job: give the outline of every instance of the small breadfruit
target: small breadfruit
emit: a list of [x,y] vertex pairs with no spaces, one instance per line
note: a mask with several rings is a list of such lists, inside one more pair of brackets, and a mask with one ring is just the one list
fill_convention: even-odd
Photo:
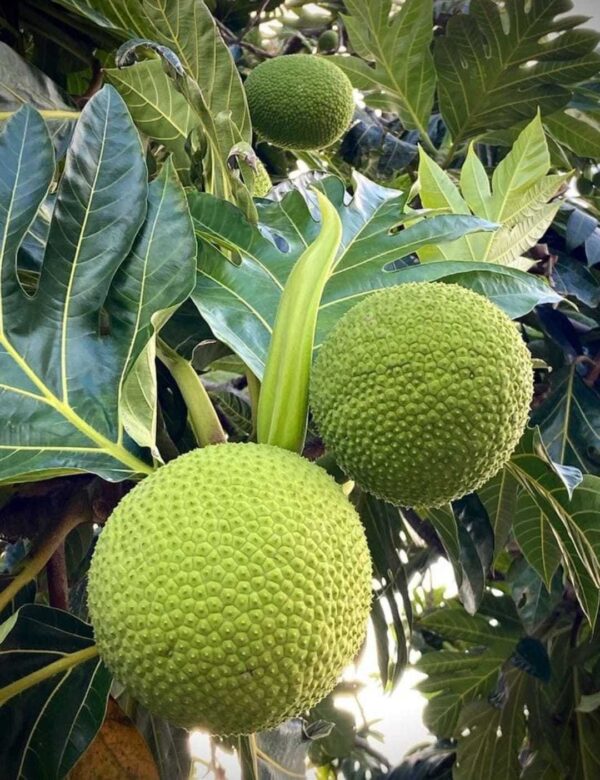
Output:
[[339,43],[339,35],[335,30],[327,29],[321,33],[318,39],[317,46],[319,52],[329,52],[337,50]]
[[294,54],[274,58],[263,62],[251,72],[245,84],[251,117],[255,129],[262,138],[280,147],[298,150],[320,149],[330,145],[340,138],[350,124],[354,109],[352,85],[340,68],[327,59],[312,55]]
[[356,654],[363,640],[371,599],[371,563],[363,529],[356,511],[332,478],[319,467],[293,453],[269,445],[224,444],[194,451],[175,459],[137,485],[117,506],[99,537],[90,567],[88,591],[90,613],[100,654],[117,679],[150,711],[186,728],[199,727],[221,735],[245,734],[268,729],[314,705],[333,688],[340,673]]
[[401,506],[439,506],[479,488],[508,461],[526,426],[533,388],[532,365],[529,353],[517,330],[506,314],[484,297],[456,285],[440,283],[406,283],[372,294],[351,309],[336,325],[317,354],[311,385],[311,404],[318,429],[344,471],[368,492]]

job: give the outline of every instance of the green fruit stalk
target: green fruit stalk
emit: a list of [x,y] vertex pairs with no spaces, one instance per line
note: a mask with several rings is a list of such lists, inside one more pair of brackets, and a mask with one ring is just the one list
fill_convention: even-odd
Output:
[[437,507],[479,488],[506,464],[525,429],[533,390],[531,358],[514,324],[500,309],[480,295],[456,285],[437,283],[410,283],[375,292],[349,311],[336,325],[318,353],[311,383],[311,402],[315,420],[326,444],[346,473],[368,492],[401,506]]
[[352,85],[341,69],[327,59],[312,55],[295,54],[273,58],[262,63],[251,72],[245,84],[251,117],[255,129],[262,138],[280,147],[298,150],[311,150],[324,148],[334,143],[347,129],[352,119],[354,108]]
[[139,484],[119,503],[99,537],[89,573],[89,608],[100,655],[119,681],[149,710],[181,726],[205,728],[219,735],[247,734],[270,728],[314,705],[330,691],[363,642],[371,598],[371,561],[359,516],[336,483],[322,469],[293,453],[269,445],[225,444],[196,450],[172,461]]

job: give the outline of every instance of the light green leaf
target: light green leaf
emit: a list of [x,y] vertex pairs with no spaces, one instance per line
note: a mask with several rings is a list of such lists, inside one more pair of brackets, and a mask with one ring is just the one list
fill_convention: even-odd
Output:
[[597,710],[600,706],[600,692],[596,692],[596,693],[588,695],[582,695],[579,703],[576,708],[577,712],[589,713]]
[[0,42],[0,121],[7,119],[23,105],[30,105],[38,109],[45,119],[58,155],[62,155],[66,149],[75,123],[80,113],[67,94],[60,89],[50,78],[24,59],[5,43]]
[[241,140],[251,143],[251,125],[245,92],[238,72],[228,47],[220,35],[214,18],[202,0],[144,0],[143,9],[146,18],[144,22],[144,35],[166,46],[176,53],[188,74],[198,85],[211,114],[215,117],[222,112],[228,112]]
[[423,206],[429,209],[443,209],[456,214],[472,213],[501,225],[495,232],[470,235],[451,243],[423,248],[419,254],[421,261],[441,260],[467,260],[484,261],[527,270],[533,262],[521,256],[530,249],[551,224],[560,204],[546,202],[556,195],[571,174],[547,175],[550,168],[550,155],[540,118],[538,115],[518,136],[512,149],[494,171],[491,188],[484,168],[471,145],[461,175],[462,196],[448,174],[421,150],[419,170],[420,193]]
[[391,16],[392,0],[346,0],[345,6],[347,13],[342,15],[348,34],[351,48],[362,60],[355,56],[335,56],[330,58],[345,71],[355,87],[363,91],[370,106],[397,112],[406,128],[419,130],[424,141],[429,142],[426,130],[432,107],[435,88],[435,73],[430,48],[433,32],[433,11],[432,0],[406,0],[400,9]]
[[308,417],[309,385],[316,326],[322,294],[333,267],[342,237],[342,225],[337,211],[324,195],[316,191],[320,212],[320,232],[298,259],[291,270],[281,293],[267,358],[259,399],[257,417],[257,442],[273,445],[301,453],[304,447]]
[[215,20],[203,0],[57,0],[65,7],[84,16],[99,25],[119,33],[124,40],[137,37],[150,39],[169,48],[176,54],[189,76],[198,84],[208,108],[214,116],[223,111],[230,111],[233,122],[244,140],[251,142],[251,127],[244,89],[229,50],[217,29]]
[[534,116],[539,109],[545,115],[555,112],[567,105],[571,96],[571,86],[596,75],[600,61],[600,55],[594,52],[599,36],[591,30],[576,29],[583,19],[563,15],[572,6],[564,0],[509,0],[501,7],[493,0],[471,0],[468,13],[454,15],[447,25],[444,33],[435,39],[434,56],[439,83],[438,90],[441,112],[453,138],[455,151],[465,141],[489,131],[510,127]]
[[490,182],[486,170],[475,151],[474,144],[470,143],[466,158],[461,170],[460,179],[460,185],[463,196],[471,211],[474,213],[487,216],[490,211],[491,189]]
[[533,120],[519,135],[511,150],[494,170],[492,180],[492,191],[491,212],[497,218],[504,221],[507,215],[505,210],[508,202],[517,196],[521,195],[548,173],[550,166],[550,157],[540,116],[539,113]]
[[461,195],[459,190],[447,173],[431,158],[426,154],[422,147],[419,147],[419,192],[423,206],[428,209],[441,210],[456,214],[470,214],[469,207]]
[[127,68],[104,69],[105,77],[121,94],[140,132],[164,145],[166,149],[172,153],[175,166],[180,172],[189,169],[190,161],[184,147],[190,131],[198,124],[198,120],[183,96],[176,90],[173,81],[166,75],[161,60],[145,60]]

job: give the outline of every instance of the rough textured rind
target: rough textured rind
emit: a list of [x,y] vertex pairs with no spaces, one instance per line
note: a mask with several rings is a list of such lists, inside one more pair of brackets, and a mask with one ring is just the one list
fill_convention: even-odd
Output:
[[350,81],[340,68],[326,59],[312,55],[295,54],[273,58],[262,63],[251,72],[245,84],[252,122],[256,130],[262,138],[280,147],[301,150],[320,149],[330,145],[340,138],[350,124],[354,109],[352,86]]
[[342,468],[366,490],[400,506],[439,506],[479,488],[508,461],[526,426],[533,389],[531,358],[515,326],[503,312],[484,297],[456,285],[439,283],[411,283],[376,292],[350,310],[336,325],[318,353],[312,377],[311,402],[317,427]]
[[355,510],[334,481],[323,470],[291,452],[266,445],[227,444],[194,451],[167,464],[128,493],[110,517],[98,541],[89,572],[89,607],[100,654],[115,676],[150,710],[184,727],[202,727],[219,734],[249,733],[270,728],[318,702],[333,686],[362,643],[371,600],[371,564],[363,529]]

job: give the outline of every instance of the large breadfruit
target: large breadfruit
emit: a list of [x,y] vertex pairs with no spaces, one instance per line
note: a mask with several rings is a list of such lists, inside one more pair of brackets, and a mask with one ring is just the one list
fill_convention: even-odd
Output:
[[331,145],[346,131],[352,118],[354,107],[352,84],[342,70],[327,59],[311,55],[296,54],[277,57],[263,62],[251,72],[245,84],[251,117],[254,127],[262,138],[280,147],[301,150],[319,149]]
[[338,322],[318,353],[312,378],[311,399],[315,420],[327,447],[333,451],[341,467],[366,490],[399,506],[438,506],[478,489],[507,462],[526,426],[533,388],[531,358],[515,326],[501,310],[483,297],[457,285],[438,283],[409,283],[369,295]]
[[371,563],[360,519],[338,485],[322,469],[295,454],[268,445],[228,444],[197,450],[177,458],[137,485],[117,506],[99,537],[89,573],[89,609],[100,654],[111,671],[147,709],[185,727],[203,727],[217,734],[245,734],[269,728],[315,704],[332,689],[341,671],[355,655],[363,640],[371,595]]

